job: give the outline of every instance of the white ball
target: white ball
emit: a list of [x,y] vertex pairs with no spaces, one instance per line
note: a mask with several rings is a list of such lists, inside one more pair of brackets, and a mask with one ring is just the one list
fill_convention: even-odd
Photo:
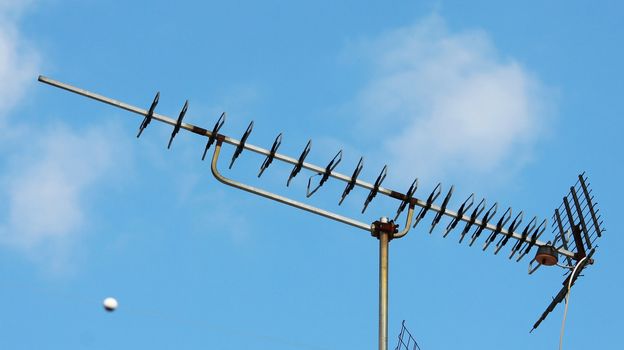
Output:
[[118,307],[118,303],[116,299],[111,297],[104,298],[103,305],[106,311],[112,312],[113,311]]

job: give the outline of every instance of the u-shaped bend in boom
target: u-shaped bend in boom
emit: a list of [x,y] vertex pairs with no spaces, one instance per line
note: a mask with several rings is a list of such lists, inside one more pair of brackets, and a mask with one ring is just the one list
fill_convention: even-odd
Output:
[[[285,204],[337,221],[370,232],[371,230],[371,225],[360,221],[331,212],[279,195],[227,178],[220,173],[217,166],[223,139],[219,134],[214,151],[211,164],[211,169],[212,173],[217,180],[227,185]],[[407,219],[406,225],[402,231],[394,235],[394,238],[399,238],[405,236],[409,230],[414,209],[414,206],[410,206]]]

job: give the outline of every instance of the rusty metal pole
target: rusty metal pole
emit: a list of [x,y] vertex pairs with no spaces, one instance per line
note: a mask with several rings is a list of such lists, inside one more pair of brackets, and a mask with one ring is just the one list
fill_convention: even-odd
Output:
[[379,280],[379,350],[387,350],[388,338],[388,258],[389,236],[388,232],[381,232],[379,239],[380,245]]
[[[387,230],[382,229],[378,231],[379,247],[379,350],[387,350],[388,340],[388,258],[390,234]],[[389,219],[383,218],[379,221],[382,223],[387,223]]]
[[386,217],[383,217],[371,224],[371,235],[379,240],[379,325],[378,350],[388,350],[388,280],[389,258],[389,242],[393,239],[404,237],[410,229],[414,211],[414,205],[410,204],[405,226],[401,232],[398,232],[398,225]]

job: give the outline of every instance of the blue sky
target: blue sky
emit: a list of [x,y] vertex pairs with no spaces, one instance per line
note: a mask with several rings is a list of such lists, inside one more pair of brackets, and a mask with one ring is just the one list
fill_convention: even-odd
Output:
[[[135,135],[141,120],[133,115],[36,82],[40,73],[147,109],[156,91],[162,92],[157,112],[174,117],[189,98],[188,122],[210,128],[223,110],[229,114],[223,132],[238,139],[251,119],[256,125],[248,141],[268,148],[279,131],[285,133],[281,151],[296,157],[309,138],[314,141],[309,161],[324,165],[341,148],[345,154],[338,171],[350,174],[360,156],[366,157],[362,177],[372,182],[384,164],[389,166],[387,186],[404,191],[415,176],[420,178],[419,198],[425,197],[438,181],[457,189],[449,207],[456,208],[470,193],[541,218],[549,217],[582,170],[588,173],[607,227],[596,260],[572,290],[564,344],[566,349],[611,348],[619,341],[624,305],[619,299],[624,282],[617,258],[622,241],[618,210],[621,206],[623,85],[622,6],[616,2],[524,2],[510,5],[494,1],[459,2],[244,2],[214,3],[153,1],[147,2],[1,0],[0,5],[0,295],[0,349],[132,349],[136,348],[313,349],[376,348],[377,329],[377,242],[366,233],[226,187],[212,178],[208,163],[200,160],[205,140],[182,131],[167,151],[170,128],[153,122],[137,142]],[[390,245],[390,345],[393,349],[403,319],[423,349],[551,349],[557,347],[563,311],[561,304],[533,335],[527,331],[561,287],[562,269],[544,269],[527,276],[527,260],[518,263],[457,243],[457,236],[428,235],[426,223]],[[304,198],[307,173],[301,173],[289,188],[284,187],[290,167],[274,164],[260,180],[253,178],[263,158],[244,152],[228,175],[300,200]],[[366,192],[356,190],[341,207],[336,206],[343,184],[330,181],[309,202],[368,222],[395,212],[397,203],[378,197],[364,216],[359,214]],[[115,296],[121,305],[115,313],[104,313],[100,303],[106,296]]]

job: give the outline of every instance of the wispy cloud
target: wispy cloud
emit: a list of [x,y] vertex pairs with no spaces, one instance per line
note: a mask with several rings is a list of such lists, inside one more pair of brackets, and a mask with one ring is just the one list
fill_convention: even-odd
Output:
[[0,3],[0,17],[5,18],[17,17],[21,15],[25,11],[29,9],[34,2],[34,0],[2,0]]
[[1,141],[3,170],[0,179],[0,200],[3,204],[3,213],[0,217],[0,246],[16,250],[42,266],[45,270],[58,272],[63,270],[67,259],[72,256],[71,248],[80,238],[87,216],[84,204],[89,190],[101,183],[112,167],[113,155],[124,154],[116,149],[112,140],[104,135],[114,134],[109,126],[100,126],[79,131],[63,125],[33,125],[24,118],[15,118],[11,114],[24,99],[36,78],[39,68],[38,52],[20,34],[18,24],[19,16],[26,8],[26,2],[9,1],[0,3],[0,94],[0,133],[4,136]]
[[441,17],[433,15],[414,25],[388,32],[373,40],[363,41],[352,47],[351,52],[365,58],[373,72],[370,80],[358,94],[354,104],[359,116],[359,132],[380,142],[368,143],[374,147],[368,150],[391,164],[394,176],[409,178],[415,175],[425,179],[448,178],[450,173],[460,172],[474,176],[500,174],[519,167],[531,156],[532,149],[543,132],[552,111],[551,93],[535,76],[513,58],[502,57],[486,33],[476,30],[455,33],[450,31]]
[[15,22],[17,13],[26,6],[16,1],[3,2],[0,6],[0,81],[3,81],[0,85],[0,127],[3,124],[8,113],[21,99],[24,94],[29,82],[33,81],[33,75],[38,65],[38,57],[34,49],[28,45],[20,35]]
[[61,125],[52,128],[33,145],[10,157],[9,168],[4,181],[9,206],[7,223],[11,230],[6,230],[4,237],[5,241],[24,248],[34,247],[46,240],[66,237],[83,224],[84,216],[81,203],[82,193],[104,175],[113,166],[113,150],[107,139],[109,134],[100,127],[91,129],[78,134]]

